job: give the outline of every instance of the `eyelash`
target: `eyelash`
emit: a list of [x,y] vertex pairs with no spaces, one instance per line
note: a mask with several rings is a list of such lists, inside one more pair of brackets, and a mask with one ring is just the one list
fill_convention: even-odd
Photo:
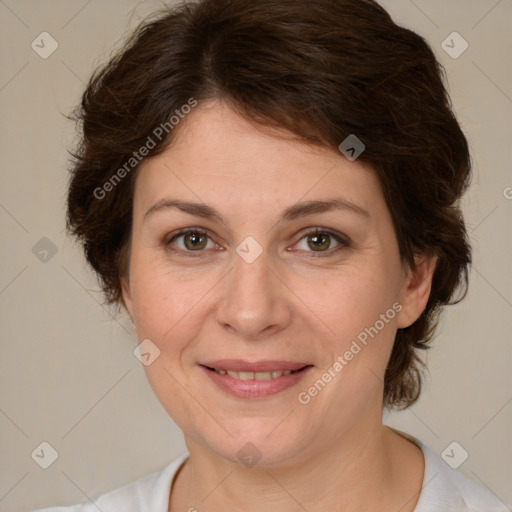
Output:
[[[330,256],[342,249],[350,247],[350,243],[340,235],[332,231],[315,227],[305,232],[301,237],[294,245],[311,235],[327,235],[335,239],[340,244],[334,248],[323,251],[306,251],[313,258]],[[201,229],[189,228],[185,228],[175,233],[169,240],[165,242],[165,248],[173,252],[188,257],[199,257],[205,250],[192,251],[172,248],[172,243],[179,237],[192,233],[204,236],[211,240],[207,232]]]

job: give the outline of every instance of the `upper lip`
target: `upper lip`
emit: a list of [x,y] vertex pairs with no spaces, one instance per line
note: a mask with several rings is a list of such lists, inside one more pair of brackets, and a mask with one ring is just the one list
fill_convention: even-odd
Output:
[[283,360],[264,360],[253,362],[246,361],[238,359],[221,359],[223,360],[218,360],[201,363],[202,365],[210,368],[234,371],[261,372],[276,370],[298,370],[309,365],[308,363],[287,361]]

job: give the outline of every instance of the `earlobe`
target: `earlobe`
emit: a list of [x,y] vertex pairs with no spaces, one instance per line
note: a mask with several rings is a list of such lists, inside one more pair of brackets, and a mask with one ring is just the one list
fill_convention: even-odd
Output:
[[427,304],[430,294],[434,272],[438,261],[437,256],[420,255],[415,258],[416,264],[416,270],[408,269],[402,292],[402,299],[401,301],[402,309],[397,319],[397,327],[402,329],[410,326],[417,320],[424,310]]

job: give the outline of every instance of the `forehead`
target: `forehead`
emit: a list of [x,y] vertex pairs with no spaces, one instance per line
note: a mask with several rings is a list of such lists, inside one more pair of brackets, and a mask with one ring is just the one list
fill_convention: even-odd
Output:
[[170,146],[161,154],[145,161],[139,166],[136,190],[136,208],[148,208],[167,195],[178,196],[183,199],[206,200],[242,208],[251,205],[256,208],[286,207],[296,201],[340,196],[368,210],[376,209],[383,200],[377,178],[370,168],[357,161],[351,162],[340,153],[327,148],[322,148],[294,140],[292,135],[282,131],[263,129],[241,117],[226,104],[218,102],[210,102],[196,107],[181,123]]

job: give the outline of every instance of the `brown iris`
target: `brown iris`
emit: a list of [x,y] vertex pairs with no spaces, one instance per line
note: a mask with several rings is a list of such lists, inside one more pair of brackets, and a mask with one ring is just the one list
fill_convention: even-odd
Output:
[[309,247],[315,251],[326,249],[328,249],[330,245],[330,236],[326,234],[320,233],[318,234],[313,234],[308,236],[308,243]]
[[185,247],[190,250],[199,250],[204,248],[207,244],[207,236],[201,233],[195,232],[191,233],[183,235]]

